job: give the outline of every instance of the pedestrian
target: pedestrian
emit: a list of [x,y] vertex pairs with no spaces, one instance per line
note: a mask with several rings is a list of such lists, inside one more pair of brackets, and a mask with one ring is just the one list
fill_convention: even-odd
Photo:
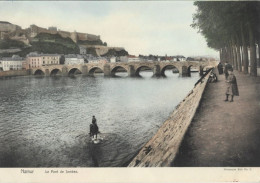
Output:
[[229,73],[228,77],[226,81],[228,85],[227,87],[226,94],[226,99],[223,101],[228,101],[229,96],[230,94],[231,98],[230,102],[233,102],[233,97],[235,96],[239,96],[239,94],[236,78],[233,72],[233,70],[231,67],[228,71],[228,75]]
[[228,70],[231,69],[232,69],[232,65],[228,64],[230,63],[225,62],[224,72],[225,74],[225,78],[227,81],[228,75]]
[[223,66],[221,62],[220,62],[217,67],[218,69],[219,75],[223,74]]
[[96,134],[96,140],[97,138],[97,134],[99,133],[99,129],[97,123],[97,121],[94,115],[92,118],[92,124],[90,124],[90,135],[93,139],[94,138]]

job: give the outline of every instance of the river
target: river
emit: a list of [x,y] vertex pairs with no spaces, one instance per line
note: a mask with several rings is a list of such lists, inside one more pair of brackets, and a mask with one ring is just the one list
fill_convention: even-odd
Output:
[[[3,80],[0,81],[0,167],[117,167],[124,166],[155,133],[162,124],[168,117],[175,107],[187,94],[193,87],[195,82],[199,79],[199,73],[192,73],[192,77],[180,77],[170,71],[166,71],[167,78],[151,78],[152,72],[141,72],[142,78],[136,78],[124,77],[126,73],[118,73],[122,77],[110,78],[106,78],[99,74],[94,77],[84,77],[80,76],[72,77],[20,77]],[[92,115],[96,116],[98,124],[103,140],[100,144],[93,144],[88,134],[91,121]]]

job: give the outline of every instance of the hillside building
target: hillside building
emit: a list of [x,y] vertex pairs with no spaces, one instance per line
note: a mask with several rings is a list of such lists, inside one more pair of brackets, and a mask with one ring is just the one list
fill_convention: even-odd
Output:
[[12,57],[5,57],[0,60],[0,70],[4,71],[15,70],[20,70],[24,69],[23,67],[25,61],[26,63],[25,59],[17,55],[13,55]]
[[176,56],[177,60],[175,61],[186,61],[186,58],[185,57],[181,55],[178,55]]
[[102,57],[91,57],[89,58],[88,59],[88,63],[99,63],[104,64],[108,62],[108,60],[106,58]]
[[116,57],[111,57],[110,60],[111,63],[115,63],[116,61]]
[[81,56],[82,55],[88,54],[87,53],[87,49],[85,47],[81,46],[79,46]]
[[52,27],[54,26],[50,27],[47,29],[50,31],[56,31],[57,33],[57,27]]
[[95,41],[100,40],[100,35],[96,35],[85,33],[80,33],[75,31],[73,32],[64,31],[59,29],[56,28],[58,27],[49,27],[48,29],[44,28],[38,26],[33,24],[34,25],[30,25],[30,26],[28,29],[28,35],[33,38],[34,37],[41,33],[56,34],[58,34],[64,38],[70,38],[76,43],[79,41]]
[[117,62],[128,62],[128,56],[120,56],[118,57],[117,58]]
[[21,27],[17,25],[15,25],[5,21],[0,21],[0,32],[14,32],[18,30],[21,30]]
[[138,62],[145,61],[145,59],[143,58],[138,57],[133,55],[129,55],[127,56],[122,56],[116,57],[116,61],[114,62]]
[[41,54],[35,53],[31,53],[27,55],[26,62],[26,69],[36,68],[38,67],[50,65],[56,65],[60,64],[60,59],[61,55],[55,54]]
[[70,55],[65,55],[65,63],[63,64],[68,65],[83,64],[84,64],[84,58],[80,55],[68,54]]
[[140,62],[140,58],[133,55],[130,55],[126,58],[128,58],[128,62]]

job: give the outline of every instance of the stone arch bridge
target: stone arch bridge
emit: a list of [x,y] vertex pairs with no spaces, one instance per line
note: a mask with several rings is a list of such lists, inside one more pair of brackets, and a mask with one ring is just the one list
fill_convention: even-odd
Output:
[[147,62],[125,62],[107,63],[103,64],[99,63],[90,63],[75,65],[55,65],[43,66],[36,68],[29,69],[32,75],[39,75],[52,76],[56,75],[67,76],[79,73],[86,76],[93,76],[96,70],[103,71],[104,76],[115,76],[116,72],[124,70],[128,73],[128,76],[133,77],[140,76],[139,73],[142,70],[152,70],[154,76],[165,76],[165,70],[174,68],[178,70],[180,76],[190,76],[191,68],[196,69],[201,72],[206,68],[213,67],[217,65],[217,61],[189,61],[181,62],[177,61],[165,62],[151,62],[145,61]]

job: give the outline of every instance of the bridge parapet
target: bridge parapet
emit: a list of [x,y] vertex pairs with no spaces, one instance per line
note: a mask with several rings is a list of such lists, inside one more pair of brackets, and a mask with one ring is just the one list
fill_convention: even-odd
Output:
[[215,67],[218,63],[215,61],[187,61],[183,62],[177,61],[161,62],[157,61],[151,62],[145,61],[147,62],[127,62],[105,63],[90,63],[74,65],[55,65],[43,66],[36,68],[32,68],[30,73],[33,75],[37,74],[41,74],[47,76],[57,75],[58,74],[62,76],[66,76],[77,73],[81,73],[86,76],[90,76],[94,74],[97,69],[100,69],[104,74],[104,76],[114,76],[118,69],[125,70],[128,74],[129,77],[134,77],[139,76],[139,72],[144,69],[150,69],[153,73],[153,75],[157,77],[164,76],[164,71],[168,68],[176,68],[179,72],[180,76],[190,76],[191,68],[197,68],[200,72],[203,68],[210,67]]

